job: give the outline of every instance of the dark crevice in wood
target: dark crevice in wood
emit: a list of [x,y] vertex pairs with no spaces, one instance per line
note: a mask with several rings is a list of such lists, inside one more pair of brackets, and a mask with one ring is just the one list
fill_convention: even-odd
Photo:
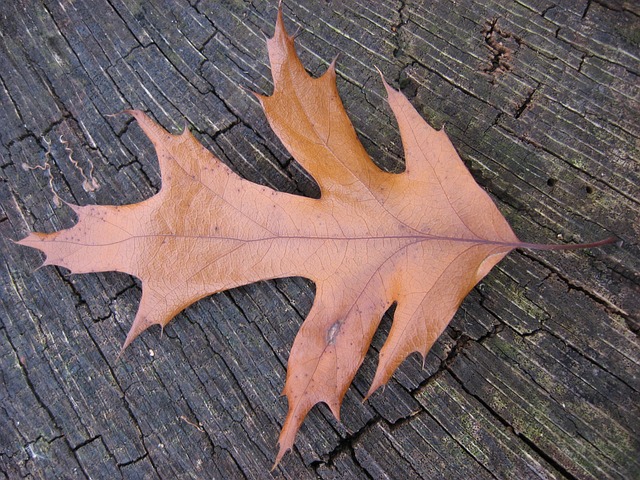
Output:
[[[48,440],[41,436],[39,436],[34,442],[29,442],[27,446],[24,447],[26,451],[29,444],[34,444],[41,440],[51,443],[56,440],[63,440],[65,446],[72,454],[78,465],[82,465],[82,463],[77,457],[76,453],[63,433],[64,429],[60,427],[55,415],[46,401],[42,398],[32,380],[26,367],[22,362],[18,362],[17,364],[26,385],[36,401],[48,417],[52,427],[58,434]],[[6,336],[12,349],[16,357],[19,359],[18,352],[9,335]],[[27,462],[32,459],[31,455],[27,461]]]
[[[414,398],[423,391],[444,373],[449,371],[451,365],[455,362],[459,355],[466,351],[475,344],[481,344],[494,337],[504,330],[505,325],[501,319],[492,311],[483,306],[481,301],[480,304],[497,322],[493,327],[477,339],[473,339],[463,332],[454,331],[455,342],[445,358],[441,360],[438,370],[424,380],[409,392]],[[409,415],[399,419],[389,425],[392,430],[400,427],[410,420],[417,413],[412,413]],[[449,330],[453,330],[450,325]]]
[[589,297],[594,302],[602,306],[606,310],[619,315],[626,318],[629,314],[604,298],[582,286],[578,285],[562,274],[560,270],[552,264],[545,260],[543,256],[524,250],[520,250],[520,254],[541,265],[557,276],[570,289],[578,291]]
[[520,141],[530,145],[556,158],[572,168],[587,176],[595,183],[601,183],[617,193],[623,196],[630,201],[639,205],[640,205],[640,199],[637,199],[628,193],[621,190],[621,189],[602,178],[597,177],[595,174],[572,163],[567,161],[565,157],[546,146],[530,138],[525,135],[521,135],[509,127],[503,124],[499,124],[495,127],[502,129],[504,132]]
[[6,93],[9,100],[12,106],[22,125],[26,125],[26,123],[15,100],[11,97],[11,92],[2,76],[0,74],[0,85]]
[[148,455],[144,458],[147,458],[156,475],[160,478],[162,478],[162,477],[159,472],[159,470],[154,461],[153,456],[153,455],[148,454],[149,450],[147,447],[146,443],[147,441],[145,436],[143,434],[142,438],[142,442],[145,452],[145,454]]
[[557,5],[552,4],[550,5],[540,12],[540,16],[543,17],[545,17],[549,11],[558,7]]
[[101,435],[97,435],[87,439],[72,447],[72,451],[76,451],[90,444],[95,441],[100,440],[101,440]]
[[562,342],[565,347],[570,350],[575,352],[582,358],[583,358],[591,364],[596,368],[604,371],[620,382],[626,387],[632,391],[640,393],[639,391],[630,384],[625,379],[620,377],[617,373],[613,372],[604,365],[598,362],[594,359],[590,357],[588,353],[586,353],[567,341],[567,339],[560,336],[554,331],[551,329],[544,329],[547,333]]
[[[135,123],[135,120],[132,116],[126,119],[122,125],[119,130],[116,131],[115,128],[113,131],[116,136],[116,137],[121,138],[126,134],[131,126],[131,125]],[[121,93],[120,91],[121,98],[125,98]],[[107,69],[107,73],[108,75],[108,71]]]
[[[589,0],[608,10],[616,12],[622,12],[634,15],[636,17],[640,17],[640,6],[632,0],[628,2],[624,1],[618,2],[610,0]],[[633,8],[629,8],[635,5],[635,11]]]
[[479,96],[462,85],[456,84],[453,80],[448,78],[441,72],[411,56],[413,64],[418,66],[437,76],[442,80],[446,82],[455,88],[459,90],[473,99],[492,107],[496,107],[491,102],[486,99]]
[[[279,280],[272,281],[272,284],[277,291],[285,298],[289,301],[297,315],[301,324],[307,316],[308,312],[300,310],[299,302],[295,301],[285,290],[283,290],[279,284]],[[315,291],[315,286],[313,285],[309,285],[309,289]],[[312,294],[315,295],[315,293]]]
[[121,469],[130,465],[136,464],[137,463],[145,459],[150,456],[149,455],[147,451],[140,456],[128,461],[122,463],[118,463],[117,465],[118,469]]
[[559,473],[568,480],[579,480],[573,475],[567,469],[552,457],[532,440],[522,433],[517,431],[500,413],[496,411],[481,397],[477,395],[467,387],[463,380],[458,377],[453,369],[448,369],[448,372],[452,377],[461,387],[465,393],[480,403],[485,410],[501,424],[520,439],[535,453]]
[[538,85],[528,93],[526,97],[522,103],[516,107],[514,114],[514,118],[519,119],[524,112],[530,108],[531,108],[533,99],[540,88],[541,88],[542,84],[538,83]]
[[394,42],[396,46],[393,51],[393,57],[398,58],[403,55],[404,55],[403,48],[402,30],[403,26],[407,24],[408,18],[406,12],[406,1],[401,0],[397,12],[398,19],[390,28],[394,35]]
[[[127,29],[132,38],[134,38],[139,45],[146,46],[136,34],[134,30],[132,30],[130,26],[122,15],[118,7],[114,4],[112,0],[106,0],[111,9],[119,19],[122,25],[124,25]],[[128,56],[128,53],[122,56],[124,57]]]
[[340,455],[345,453],[354,458],[354,461],[357,461],[354,452],[354,447],[357,443],[363,434],[367,433],[372,427],[384,421],[379,415],[375,415],[364,425],[356,431],[348,434],[339,440],[338,444],[329,452],[321,457],[322,459],[313,461],[310,465],[316,472],[320,466],[332,467],[336,458]]
[[72,295],[76,299],[75,308],[77,309],[83,306],[86,306],[86,301],[83,299],[81,294],[69,277],[71,275],[65,268],[63,272],[63,267],[54,266],[57,272],[60,279],[68,288]]
[[[244,318],[246,322],[252,324],[256,323],[247,315],[245,311],[248,305],[243,305],[234,298],[234,294],[233,290],[231,291],[221,293],[226,296],[234,306],[237,310],[240,315]],[[274,350],[271,350],[275,358],[277,358],[281,366],[286,370],[286,365],[287,359],[282,357]],[[270,344],[263,331],[258,326],[258,330],[263,338],[266,344]],[[234,375],[234,379],[240,384],[239,380]],[[236,353],[227,352],[231,354],[235,354]],[[256,305],[254,302],[253,304],[255,307]]]
[[148,185],[151,186],[150,180],[148,176],[144,173],[144,171],[143,167],[138,158],[134,157],[131,158],[133,159],[128,162],[124,163],[123,163],[117,166],[116,169],[118,172],[122,172],[122,170],[125,170],[135,166],[139,169],[146,178]]
[[[218,142],[219,137],[224,135],[228,133],[233,129],[239,125],[242,125],[248,128],[250,128],[245,124],[237,117],[235,120],[221,129],[216,131],[211,137],[212,141],[219,145],[217,146],[222,149]],[[203,133],[202,131],[198,133]]]

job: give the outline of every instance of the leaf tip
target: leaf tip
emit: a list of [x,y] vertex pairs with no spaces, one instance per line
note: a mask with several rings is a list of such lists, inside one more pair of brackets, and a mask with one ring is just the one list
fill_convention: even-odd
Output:
[[338,421],[340,421],[340,408],[341,404],[340,400],[336,398],[335,400],[329,402],[329,401],[326,402],[329,408],[336,419]]
[[398,93],[398,91],[391,87],[386,80],[381,70],[376,66],[374,66],[374,67],[378,73],[379,74],[388,96],[390,96],[395,93]]
[[285,394],[287,395],[289,406],[288,413],[278,439],[279,450],[275,460],[274,469],[286,453],[293,448],[296,436],[307,414],[311,408],[316,402],[305,398],[302,403],[298,397],[291,397],[286,385],[285,386]]
[[340,56],[340,53],[339,53],[335,55],[335,56],[332,60],[330,64],[329,63],[328,71],[330,71],[335,75],[336,68],[337,62]]
[[387,94],[387,99],[392,109],[395,113],[395,107],[393,106],[401,105],[404,103],[409,103],[405,96],[401,91],[394,88],[387,82],[383,74],[377,66],[375,67],[379,74],[381,78],[384,87]]
[[190,125],[189,124],[185,118],[183,125],[183,128],[181,132],[180,131],[180,136],[187,136],[191,135]]
[[[155,324],[159,324],[163,329],[164,325],[160,322],[153,322],[148,320],[146,314],[140,312],[144,308],[142,302],[137,315],[127,334],[126,338],[124,342],[121,350],[123,351],[143,332],[148,329],[151,325]],[[143,292],[143,301],[144,299],[144,290]]]
[[122,357],[123,354],[127,347],[127,345],[125,344],[123,344],[120,349],[116,357],[115,362],[116,363],[118,363]]
[[264,109],[265,100],[266,102],[269,97],[265,95],[254,91],[249,89],[246,89],[246,91],[247,91],[253,95],[260,103],[263,107]]
[[381,387],[383,388],[386,386],[386,382],[387,381],[376,378],[374,378],[374,379],[362,402],[364,403],[368,401],[371,396]]
[[79,205],[68,202],[64,200],[61,200],[63,204],[70,208],[75,214],[79,217],[83,209],[83,207]]
[[30,246],[28,242],[29,237],[34,234],[32,233],[31,233],[26,236],[18,240],[15,240],[11,239],[11,242],[17,245],[24,246]]
[[284,21],[282,4],[282,0],[280,0],[278,4],[278,10],[276,20],[275,31],[272,39],[279,35],[283,35],[288,38],[289,37],[284,26]]
[[130,329],[117,357],[119,359],[122,354],[127,348],[135,339],[139,334],[140,332],[136,331],[136,329],[134,329],[135,325]]
[[274,463],[271,468],[269,472],[273,472],[278,466],[284,456],[287,452],[291,450],[291,447],[284,448],[283,446],[280,446],[278,453],[276,456]]
[[26,236],[19,240],[12,241],[16,244],[29,247],[38,249],[42,251],[42,249],[36,245],[44,242],[46,237],[51,234],[39,232],[31,232]]

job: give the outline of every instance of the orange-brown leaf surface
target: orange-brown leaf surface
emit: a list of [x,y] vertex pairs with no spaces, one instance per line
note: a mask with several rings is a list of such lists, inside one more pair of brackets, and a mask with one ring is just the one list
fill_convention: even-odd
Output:
[[285,32],[280,12],[274,37],[267,42],[274,83],[272,96],[258,96],[271,126],[291,154],[319,182],[321,198],[311,199],[275,191],[240,178],[210,153],[187,131],[173,136],[140,111],[130,112],[157,149],[163,185],[154,197],[136,204],[120,206],[72,206],[79,219],[74,227],[49,234],[33,233],[18,243],[39,249],[46,254],[45,264],[61,265],[76,273],[116,270],[134,275],[142,281],[142,301],[124,346],[153,324],[165,325],[181,310],[207,295],[259,280],[301,275],[316,282],[316,299],[291,348],[285,391],[290,408],[280,436],[277,462],[290,447],[305,416],[314,404],[324,401],[338,418],[342,399],[362,361],[383,314],[392,304],[397,303],[391,331],[382,349],[370,393],[387,382],[398,365],[413,351],[425,355],[449,322],[466,294],[511,250],[522,245],[487,194],[473,180],[444,131],[431,129],[402,94],[385,85],[390,106],[398,122],[406,157],[406,170],[399,174],[385,173],[372,162],[358,139],[338,95],[333,64],[321,78],[310,78],[296,55],[292,37]]

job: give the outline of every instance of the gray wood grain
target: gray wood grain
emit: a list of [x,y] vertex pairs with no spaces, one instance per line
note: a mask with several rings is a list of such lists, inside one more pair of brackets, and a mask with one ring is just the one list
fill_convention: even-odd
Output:
[[[298,50],[310,72],[317,75],[338,55],[338,87],[360,137],[376,163],[394,172],[402,170],[402,148],[375,66],[394,87],[401,88],[433,126],[444,127],[477,180],[490,193],[523,241],[589,241],[613,235],[624,241],[623,246],[575,252],[513,252],[471,293],[426,360],[411,356],[399,369],[387,387],[362,404],[391,320],[386,316],[336,422],[324,405],[314,409],[302,428],[294,451],[271,473],[278,433],[287,409],[281,395],[290,345],[313,300],[313,285],[300,277],[259,283],[212,296],[185,310],[161,334],[152,328],[116,359],[141,295],[137,280],[121,274],[71,275],[55,266],[38,269],[42,255],[11,243],[33,230],[49,231],[73,225],[74,215],[58,198],[80,204],[123,204],[149,198],[161,184],[152,146],[122,109],[141,108],[176,133],[187,123],[202,142],[243,177],[288,192],[318,197],[318,188],[274,136],[249,89],[268,94],[272,88],[263,36],[272,33],[277,5],[271,1],[22,1],[6,2],[0,14],[0,422],[0,473],[6,478],[495,478],[637,478],[640,470],[639,372],[640,252],[640,121],[640,11],[636,3],[619,0],[574,0],[286,1],[283,12],[290,32],[299,29]],[[95,177],[98,189],[82,182]]]

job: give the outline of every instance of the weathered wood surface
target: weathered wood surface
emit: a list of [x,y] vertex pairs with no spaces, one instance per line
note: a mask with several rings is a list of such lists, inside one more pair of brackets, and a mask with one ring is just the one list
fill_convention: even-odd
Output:
[[[201,140],[244,177],[290,192],[317,196],[316,188],[274,137],[249,89],[268,93],[271,85],[263,34],[272,32],[276,10],[274,1],[133,1],[49,0],[4,2],[0,22],[0,226],[1,232],[0,295],[0,471],[6,478],[492,478],[640,478],[639,363],[638,333],[640,250],[639,8],[637,2],[617,0],[316,1],[287,1],[283,8],[290,31],[300,27],[299,52],[316,75],[338,54],[339,87],[354,123],[370,154],[385,168],[401,169],[401,146],[374,65],[407,94],[434,126],[444,125],[477,180],[491,193],[522,239],[588,241],[615,234],[625,245],[572,253],[523,251],[511,254],[472,292],[423,365],[418,357],[405,361],[386,389],[362,404],[390,320],[386,320],[345,402],[339,424],[323,406],[314,410],[300,432],[295,451],[269,473],[287,403],[281,396],[289,347],[313,299],[313,286],[301,278],[266,282],[216,295],[189,308],[164,330],[144,333],[118,361],[116,357],[141,294],[133,278],[113,273],[72,276],[54,266],[36,270],[42,255],[11,243],[32,230],[49,231],[74,224],[73,213],[54,196],[77,203],[131,203],[151,196],[159,187],[159,172],[151,145],[127,115],[109,116],[130,107],[143,108],[168,128],[179,131],[187,120]],[[88,177],[91,167],[99,188],[91,192],[71,157]]]

